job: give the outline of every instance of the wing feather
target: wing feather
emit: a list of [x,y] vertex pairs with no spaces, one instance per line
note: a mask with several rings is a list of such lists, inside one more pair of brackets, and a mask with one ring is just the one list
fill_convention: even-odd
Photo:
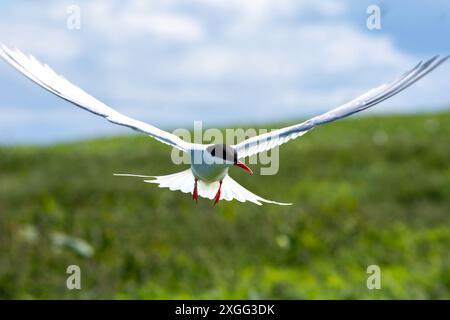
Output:
[[75,105],[90,112],[105,118],[112,123],[128,127],[147,134],[151,136],[159,141],[172,146],[183,151],[189,151],[191,144],[170,133],[146,123],[124,115],[106,105],[64,78],[63,76],[59,75],[46,64],[41,64],[35,57],[26,55],[17,49],[12,50],[2,44],[0,46],[0,56],[14,68],[28,78],[46,90]]
[[247,139],[240,143],[234,146],[238,153],[239,158],[245,158],[270,149],[283,144],[294,138],[301,136],[317,126],[323,124],[347,117],[355,113],[362,111],[375,105],[397,94],[410,86],[432,71],[448,59],[450,56],[442,57],[436,56],[423,63],[421,62],[413,68],[392,82],[383,84],[367,92],[353,100],[330,111],[318,116],[312,118],[302,123],[276,130],[254,137]]

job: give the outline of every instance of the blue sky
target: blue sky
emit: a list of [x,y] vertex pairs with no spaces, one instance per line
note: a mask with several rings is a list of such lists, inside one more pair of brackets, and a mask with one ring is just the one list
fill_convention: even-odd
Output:
[[[349,100],[372,87],[393,79],[419,61],[433,55],[450,53],[450,1],[346,1],[324,0],[238,0],[90,1],[0,1],[0,41],[32,54],[102,101],[126,114],[164,128],[191,127],[194,120],[204,120],[204,126],[249,124],[300,119],[325,111]],[[25,79],[0,60],[0,143],[47,143],[115,134],[126,134],[131,131],[113,125],[54,97]],[[450,92],[449,88],[450,62],[401,94],[372,110],[380,113],[430,111],[450,108]],[[367,7],[374,4],[381,8],[382,30],[370,30],[366,28]],[[69,30],[66,26],[69,5],[77,5],[81,11],[81,30]]]

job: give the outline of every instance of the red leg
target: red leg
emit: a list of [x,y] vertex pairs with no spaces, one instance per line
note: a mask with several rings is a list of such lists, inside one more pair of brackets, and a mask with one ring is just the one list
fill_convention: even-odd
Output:
[[193,194],[193,200],[197,201],[196,202],[197,204],[198,200],[198,192],[197,183],[198,179],[196,177],[195,180]]
[[219,202],[221,194],[222,179],[221,181],[220,179],[219,184],[219,188],[216,194],[214,200],[215,198],[214,205],[215,205]]

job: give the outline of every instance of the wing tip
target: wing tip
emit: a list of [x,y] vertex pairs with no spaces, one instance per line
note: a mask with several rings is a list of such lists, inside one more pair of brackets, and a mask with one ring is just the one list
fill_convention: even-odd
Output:
[[444,62],[450,58],[450,54],[445,56],[444,56],[440,59],[438,63],[440,64]]
[[285,203],[273,201],[265,201],[265,202],[278,205],[283,206],[290,206],[294,204],[292,203]]
[[0,56],[6,60],[6,59],[8,55],[8,51],[9,49],[4,43],[0,42]]
[[425,68],[429,67],[433,69],[440,65],[450,58],[450,55],[446,55],[442,56],[438,54],[439,55],[436,55],[431,58],[424,63],[424,68]]
[[154,176],[143,175],[135,174],[119,173],[115,173],[111,174],[114,176],[127,177],[137,177],[150,178],[154,178]]

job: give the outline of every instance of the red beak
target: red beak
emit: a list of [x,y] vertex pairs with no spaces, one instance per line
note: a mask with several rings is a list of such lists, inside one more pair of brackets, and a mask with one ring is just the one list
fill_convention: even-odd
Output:
[[251,174],[253,174],[253,171],[247,166],[242,162],[238,160],[236,164],[235,165],[242,168],[243,169],[247,171]]

